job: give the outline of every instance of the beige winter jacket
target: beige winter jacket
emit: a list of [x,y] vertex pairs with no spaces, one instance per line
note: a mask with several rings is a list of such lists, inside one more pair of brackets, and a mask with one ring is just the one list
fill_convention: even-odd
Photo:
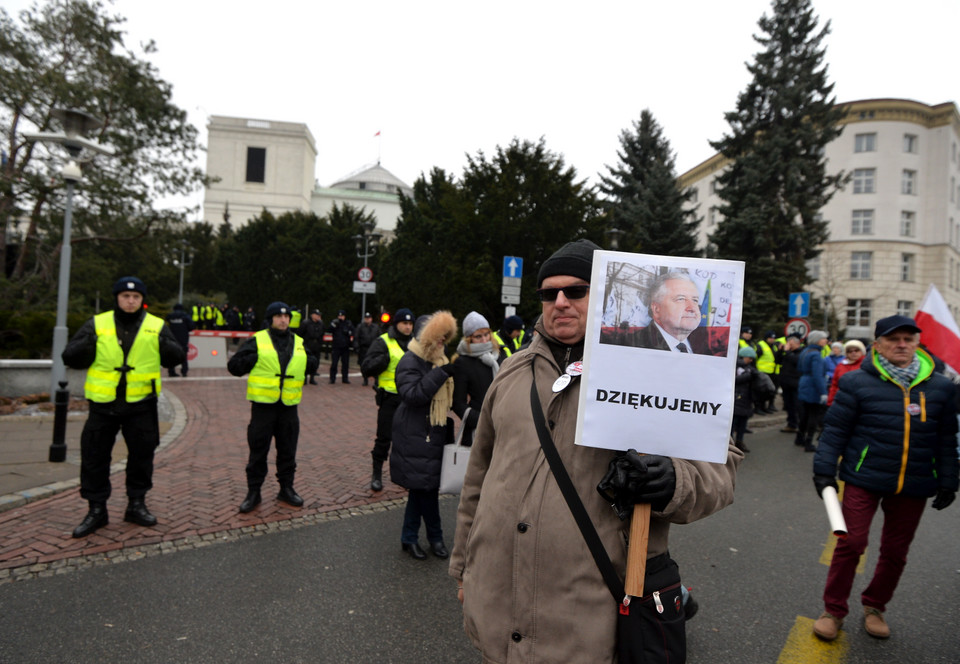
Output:
[[[466,632],[488,663],[602,663],[615,661],[615,629],[617,606],[601,576],[542,453],[530,408],[531,362],[535,357],[538,390],[547,423],[563,461],[615,567],[624,575],[630,520],[622,522],[595,489],[607,470],[613,451],[573,445],[580,385],[578,378],[558,394],[550,388],[561,372],[545,340],[541,322],[537,324],[539,334],[527,349],[507,359],[485,398],[460,501],[449,574],[464,583],[463,613]],[[735,473],[743,454],[731,445],[726,465],[675,459],[676,493],[663,512],[655,512],[650,525],[648,558],[667,551],[669,523],[689,523],[722,509],[733,501]],[[681,563],[685,553],[677,551]]]

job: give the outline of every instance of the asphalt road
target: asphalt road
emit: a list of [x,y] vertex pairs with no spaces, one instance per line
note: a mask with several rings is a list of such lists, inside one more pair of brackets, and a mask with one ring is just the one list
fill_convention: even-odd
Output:
[[[0,663],[13,664],[31,662],[245,662],[271,660],[290,662],[480,662],[462,630],[454,583],[446,574],[446,562],[433,558],[418,563],[401,553],[398,539],[403,510],[392,509],[175,553],[0,585]],[[747,437],[753,451],[740,468],[735,505],[707,520],[673,528],[671,550],[702,608],[688,626],[688,662],[718,664],[817,662],[930,664],[960,662],[960,504],[940,512],[927,508],[904,577],[887,614],[894,636],[885,642],[872,639],[861,629],[858,595],[868,582],[861,574],[855,582],[851,616],[839,642],[823,645],[810,634],[810,624],[821,611],[820,596],[827,569],[821,560],[829,538],[826,516],[810,482],[810,456],[791,444],[792,437],[771,428]],[[451,544],[456,499],[441,500],[446,539]],[[872,543],[865,568],[870,572],[877,556]]]

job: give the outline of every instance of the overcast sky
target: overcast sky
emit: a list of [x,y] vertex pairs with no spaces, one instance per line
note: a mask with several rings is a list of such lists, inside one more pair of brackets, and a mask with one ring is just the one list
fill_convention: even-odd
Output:
[[[757,51],[758,18],[772,10],[769,0],[606,1],[578,2],[525,0],[469,2],[423,0],[347,2],[313,1],[115,0],[112,11],[127,18],[128,47],[153,38],[159,51],[147,57],[173,86],[175,103],[186,110],[205,141],[207,117],[221,115],[306,123],[315,138],[318,151],[316,178],[323,187],[376,160],[408,184],[436,165],[459,177],[469,155],[507,145],[514,138],[546,141],[546,146],[591,183],[616,160],[619,135],[649,107],[674,149],[679,174],[713,155],[707,140],[718,140],[728,128],[723,118],[749,80],[745,65]],[[827,62],[837,101],[891,97],[936,104],[960,99],[956,38],[960,31],[960,2],[953,0],[873,1],[814,0],[821,24],[830,19],[832,32],[827,41]],[[11,14],[30,4],[25,0],[2,0]]]

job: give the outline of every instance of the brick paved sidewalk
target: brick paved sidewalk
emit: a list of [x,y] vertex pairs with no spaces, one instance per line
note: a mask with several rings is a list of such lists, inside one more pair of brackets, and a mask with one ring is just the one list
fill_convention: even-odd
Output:
[[70,534],[86,513],[87,506],[74,489],[0,513],[0,581],[54,566],[63,566],[69,559],[116,555],[174,542],[207,538],[218,533],[230,534],[244,529],[261,530],[285,521],[322,518],[325,514],[385,501],[392,505],[407,492],[387,481],[383,492],[373,493],[368,489],[376,416],[373,390],[362,386],[359,374],[348,384],[330,385],[322,372],[319,385],[305,385],[299,412],[301,423],[295,487],[306,502],[300,510],[277,502],[274,457],[271,451],[263,503],[250,514],[242,515],[236,511],[246,492],[245,467],[247,455],[246,430],[251,408],[245,397],[246,380],[230,376],[224,369],[191,370],[189,379],[164,381],[164,389],[178,399],[185,415],[180,434],[156,455],[153,488],[147,496],[147,504],[160,522],[149,529],[122,521],[126,502],[123,471],[111,475],[113,494],[109,502],[110,524],[84,539],[73,539]]

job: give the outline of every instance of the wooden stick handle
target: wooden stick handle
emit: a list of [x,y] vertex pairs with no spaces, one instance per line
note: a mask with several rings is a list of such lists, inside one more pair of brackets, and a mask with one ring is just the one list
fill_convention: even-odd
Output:
[[625,584],[626,594],[635,597],[642,597],[646,565],[651,507],[649,503],[635,504],[631,522]]

